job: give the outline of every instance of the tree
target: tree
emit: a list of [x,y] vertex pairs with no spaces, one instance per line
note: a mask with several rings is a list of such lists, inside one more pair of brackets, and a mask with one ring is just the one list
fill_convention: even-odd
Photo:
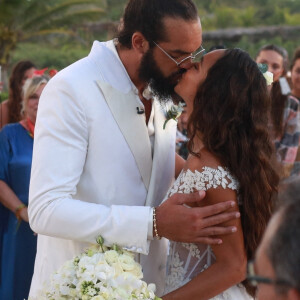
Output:
[[76,29],[76,25],[80,25],[84,21],[90,21],[98,19],[105,14],[106,4],[106,0],[53,0],[49,1],[39,0],[0,0],[0,63],[5,71],[9,63],[11,55],[19,43],[30,40],[31,38],[39,36],[47,36],[55,34],[77,36]]

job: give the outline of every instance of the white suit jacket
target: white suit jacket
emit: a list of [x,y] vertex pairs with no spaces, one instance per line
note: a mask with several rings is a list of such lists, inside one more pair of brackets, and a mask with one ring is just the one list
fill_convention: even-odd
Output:
[[103,43],[95,42],[89,56],[77,62],[58,73],[45,87],[40,100],[35,132],[33,159],[29,198],[29,216],[31,229],[39,234],[34,274],[32,282],[30,296],[35,297],[38,291],[49,278],[50,274],[56,270],[67,260],[82,252],[90,243],[94,243],[97,236],[102,235],[108,244],[116,243],[141,254],[141,260],[146,281],[156,283],[160,295],[163,289],[165,268],[165,242],[152,241],[149,254],[150,241],[147,237],[149,220],[152,216],[150,207],[157,206],[163,199],[174,177],[176,121],[171,120],[163,131],[165,116],[164,109],[155,99],[153,103],[155,111],[154,120],[155,134],[154,153],[153,157],[144,115],[138,114],[136,107],[140,107],[141,103],[133,88],[127,72],[115,52],[111,50],[113,41]]

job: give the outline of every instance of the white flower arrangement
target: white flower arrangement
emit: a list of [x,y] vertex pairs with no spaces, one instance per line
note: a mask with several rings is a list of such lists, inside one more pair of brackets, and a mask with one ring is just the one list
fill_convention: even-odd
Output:
[[272,74],[269,70],[268,72],[268,65],[266,64],[260,64],[259,62],[258,67],[262,73],[265,79],[266,79],[267,85],[272,85],[273,81],[273,72]]
[[263,74],[263,75],[267,82],[267,85],[271,85],[273,82],[273,73],[272,73],[268,71],[264,73]]
[[174,103],[166,113],[166,121],[164,122],[163,129],[165,129],[167,122],[172,119],[177,122],[184,108],[184,104],[180,102],[178,105],[174,105]]
[[104,246],[103,238],[99,237],[97,240],[98,245],[93,246],[80,255],[71,260],[67,261],[59,270],[52,275],[49,283],[44,289],[38,299],[41,300],[63,300],[67,299],[78,300],[157,300],[162,299],[155,296],[155,284],[148,284],[141,280],[143,276],[140,264],[135,261],[133,253],[121,249],[115,245],[111,247]]

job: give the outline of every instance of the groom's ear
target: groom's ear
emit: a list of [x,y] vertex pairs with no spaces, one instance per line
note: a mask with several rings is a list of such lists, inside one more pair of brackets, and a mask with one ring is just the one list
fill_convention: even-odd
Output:
[[135,32],[132,36],[132,46],[134,50],[143,55],[147,52],[149,48],[149,44],[147,40],[145,38],[143,34],[139,32]]

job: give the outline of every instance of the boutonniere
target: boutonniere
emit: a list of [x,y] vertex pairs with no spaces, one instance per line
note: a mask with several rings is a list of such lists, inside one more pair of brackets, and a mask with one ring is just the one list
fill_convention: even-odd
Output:
[[173,104],[170,108],[166,113],[166,121],[164,122],[163,129],[165,129],[167,122],[172,119],[177,122],[183,110],[184,104],[180,102],[178,105]]
[[258,63],[258,67],[259,69],[262,73],[267,82],[267,85],[271,85],[273,82],[273,73],[269,72],[268,70],[268,66],[269,65],[265,64]]

